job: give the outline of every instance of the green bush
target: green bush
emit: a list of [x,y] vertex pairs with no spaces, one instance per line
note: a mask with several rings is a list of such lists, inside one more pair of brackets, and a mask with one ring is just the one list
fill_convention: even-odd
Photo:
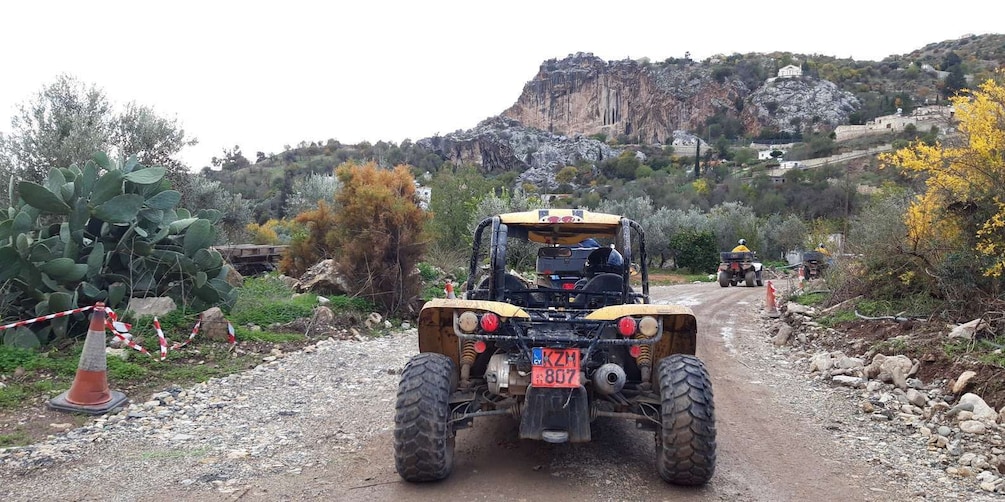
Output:
[[811,294],[806,294],[795,296],[792,300],[797,303],[802,305],[811,306],[822,304],[826,300],[827,296],[825,293],[809,293]]
[[[214,248],[215,226],[221,215],[215,208],[195,215],[178,206],[182,193],[168,188],[164,167],[145,167],[131,157],[121,165],[113,164],[104,153],[98,153],[82,167],[52,168],[43,184],[21,181],[10,186],[11,205],[0,221],[0,288],[7,316],[24,319],[102,302],[117,309],[130,297],[171,296],[178,305],[193,305],[197,310],[233,301],[232,288],[225,280],[230,268]],[[56,339],[79,336],[86,332],[87,316],[75,315],[3,332],[3,344],[27,348],[43,346]]]
[[289,299],[283,302],[271,303],[250,308],[234,308],[228,319],[235,325],[255,324],[262,326],[266,326],[276,323],[286,323],[301,318],[312,317],[314,308],[317,304],[316,296],[306,295]]
[[821,317],[816,321],[824,327],[834,327],[842,323],[858,320],[858,318],[853,311],[840,311]]
[[715,271],[718,265],[719,256],[715,235],[711,232],[706,231],[700,232],[692,230],[686,230],[673,235],[670,240],[670,248],[675,253],[677,267],[685,268],[695,272],[703,271],[709,273]]
[[38,353],[32,350],[19,348],[10,346],[0,345],[0,374],[9,374],[19,367],[26,367],[33,361],[39,357]]
[[437,278],[439,274],[438,273],[435,267],[425,262],[421,262],[416,265],[423,281],[431,281]]
[[371,312],[375,310],[376,306],[374,303],[359,297],[351,297],[343,295],[340,295],[329,298],[330,306],[333,310],[348,310],[364,312]]

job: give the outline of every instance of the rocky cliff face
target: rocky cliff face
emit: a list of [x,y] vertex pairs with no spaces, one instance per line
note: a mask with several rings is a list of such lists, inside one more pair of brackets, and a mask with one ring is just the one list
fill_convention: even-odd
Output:
[[806,129],[819,130],[824,127],[832,128],[847,123],[849,114],[860,106],[859,100],[849,93],[841,90],[831,81],[801,77],[799,78],[780,78],[769,81],[754,91],[747,99],[748,104],[744,108],[740,118],[748,130],[756,135],[762,127],[771,126],[780,131],[793,132]]
[[628,60],[607,62],[590,54],[579,53],[564,59],[546,61],[533,80],[526,84],[517,102],[500,116],[487,119],[472,129],[420,140],[416,143],[453,162],[478,165],[486,172],[517,171],[521,173],[518,182],[528,181],[538,186],[554,186],[554,175],[560,167],[586,162],[596,164],[621,152],[588,136],[602,133],[611,138],[626,135],[631,142],[672,145],[688,153],[700,139],[685,131],[702,131],[710,117],[717,116],[740,120],[748,133],[756,134],[765,128],[790,132],[836,126],[847,122],[848,115],[860,105],[855,97],[828,81],[806,77],[782,79],[772,79],[731,72],[716,72],[713,65],[688,61],[655,65]]
[[628,60],[607,62],[590,54],[579,53],[560,60],[550,60],[542,64],[537,75],[526,84],[517,102],[502,114],[525,125],[560,134],[606,134],[611,137],[626,135],[633,141],[666,144],[672,142],[674,130],[701,131],[708,119],[718,113],[742,120],[749,133],[758,133],[763,127],[795,132],[795,124],[836,125],[847,122],[848,114],[858,106],[857,100],[849,93],[840,90],[833,83],[812,78],[778,79],[750,82],[760,87],[753,89],[735,74],[715,74],[712,65],[689,62],[656,65]]
[[526,127],[515,120],[503,117],[493,117],[482,122],[472,129],[419,140],[417,144],[453,162],[478,165],[487,173],[515,170],[522,173],[519,181],[527,181],[543,187],[546,183],[555,186],[554,175],[557,170],[567,165],[574,165],[583,161],[596,163],[621,153],[605,143],[579,135],[569,136],[554,134],[530,127]]
[[517,102],[502,115],[527,125],[560,134],[589,134],[603,133],[613,137],[623,134],[645,143],[670,143],[674,130],[695,130],[704,127],[706,119],[721,110],[735,110],[737,101],[743,99],[749,92],[741,81],[734,79],[713,79],[711,68],[692,64],[651,65],[629,60],[607,62],[590,54],[580,53],[561,60],[550,60],[542,64],[536,77],[526,84]]

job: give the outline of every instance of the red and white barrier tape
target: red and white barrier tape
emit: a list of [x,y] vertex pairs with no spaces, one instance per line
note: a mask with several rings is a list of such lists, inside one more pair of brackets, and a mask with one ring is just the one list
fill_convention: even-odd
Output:
[[89,310],[93,308],[93,306],[88,306],[38,317],[32,319],[19,321],[1,326],[0,327],[0,331],[12,328],[20,327],[40,321],[49,320]]
[[[142,353],[152,355],[148,350],[133,341],[130,332],[132,325],[117,320],[117,314],[110,308],[104,307],[106,314],[105,324],[115,337],[119,339],[126,345]],[[0,326],[0,331],[23,326],[42,321],[49,320],[87,311],[94,308],[94,306],[87,306],[16,322]],[[165,360],[167,356],[167,342],[158,320],[155,316],[153,323],[159,339],[161,361]],[[174,344],[171,349],[176,350],[190,343],[198,332],[200,328],[202,320],[200,316],[188,339],[183,342]],[[228,343],[232,346],[236,344],[235,330],[228,320],[227,324],[228,336]]]
[[175,350],[185,346],[194,338],[198,331],[201,325],[202,320],[200,315],[199,319],[193,328],[189,337],[186,341],[180,343],[176,343],[176,344],[172,346],[172,350]]
[[155,315],[153,320],[153,324],[158,336],[160,348],[160,360],[163,361],[167,358],[167,348],[166,339],[161,328],[159,321]]
[[[144,354],[151,355],[144,347],[140,346],[133,341],[129,332],[131,325],[117,321],[117,316],[114,311],[106,307],[106,311],[108,315],[106,318],[106,327],[111,331],[113,335],[120,339],[126,345]],[[125,335],[129,333],[129,337]]]

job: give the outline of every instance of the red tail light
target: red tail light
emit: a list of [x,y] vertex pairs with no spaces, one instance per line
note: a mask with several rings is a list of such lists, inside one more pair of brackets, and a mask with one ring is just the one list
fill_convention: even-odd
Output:
[[563,290],[571,290],[575,289],[575,284],[573,283],[563,283],[561,287],[562,287]]
[[496,314],[492,313],[486,313],[481,317],[480,322],[481,328],[485,331],[490,333],[494,332],[498,329],[500,322],[499,318]]
[[631,336],[635,333],[636,329],[636,323],[634,319],[630,317],[622,317],[618,322],[618,331],[622,336],[627,337]]

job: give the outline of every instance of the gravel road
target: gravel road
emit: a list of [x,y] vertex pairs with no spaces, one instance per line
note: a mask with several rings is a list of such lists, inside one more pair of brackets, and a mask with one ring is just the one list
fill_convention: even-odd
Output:
[[421,485],[404,484],[395,473],[391,452],[393,407],[399,372],[416,349],[415,329],[365,342],[326,340],[297,353],[286,354],[249,371],[186,388],[167,389],[153,396],[135,396],[129,409],[30,446],[0,450],[0,500],[366,500],[691,500],[695,501],[998,500],[937,467],[925,442],[866,419],[847,395],[812,379],[772,345],[760,314],[765,288],[720,288],[714,283],[653,288],[654,301],[692,307],[698,320],[698,353],[711,371],[717,415],[719,453],[716,473],[706,488],[686,489],[665,484],[655,472],[653,434],[634,431],[634,422],[600,418],[595,424],[593,443],[558,445],[518,440],[515,422],[506,418],[482,419],[458,434],[454,474],[445,482]]

